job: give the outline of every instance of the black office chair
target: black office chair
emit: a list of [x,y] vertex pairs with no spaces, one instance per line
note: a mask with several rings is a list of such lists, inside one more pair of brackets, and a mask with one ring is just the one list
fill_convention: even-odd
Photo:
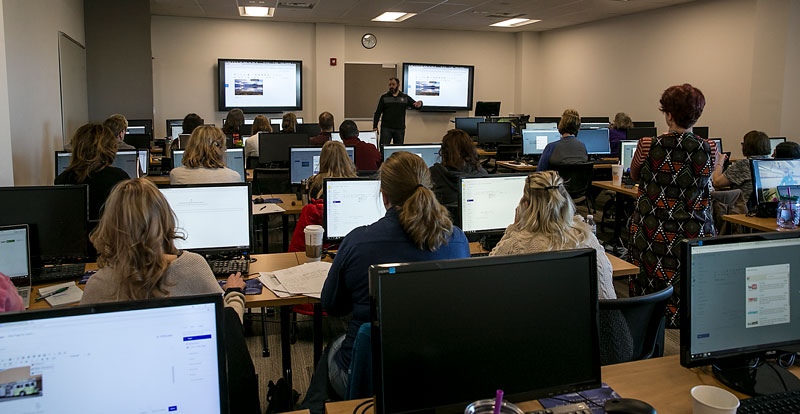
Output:
[[571,164],[553,165],[552,167],[561,177],[564,181],[565,188],[570,195],[576,205],[584,203],[590,213],[594,212],[593,204],[587,192],[591,186],[593,170],[593,162],[587,162]]
[[599,300],[599,332],[601,365],[607,365],[664,356],[665,311],[667,302],[673,294],[673,286],[668,287],[653,294],[628,298]]
[[289,169],[285,168],[275,169],[257,168],[253,170],[253,195],[272,194],[287,194],[292,193],[289,173]]
[[521,151],[521,145],[509,144],[498,144],[495,157],[494,156],[495,162],[493,168],[488,172],[492,174],[496,173],[498,166],[496,161],[512,161],[517,159]]

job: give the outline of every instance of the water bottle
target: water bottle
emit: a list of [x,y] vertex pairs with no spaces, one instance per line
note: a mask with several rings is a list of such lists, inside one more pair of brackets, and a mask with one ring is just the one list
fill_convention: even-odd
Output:
[[797,197],[781,197],[781,198],[778,204],[776,222],[779,229],[794,229],[796,226],[796,216],[795,212],[797,211]]
[[593,216],[594,215],[588,214],[586,218],[586,223],[591,227],[592,231],[592,232],[596,237],[597,227],[595,220],[594,222]]

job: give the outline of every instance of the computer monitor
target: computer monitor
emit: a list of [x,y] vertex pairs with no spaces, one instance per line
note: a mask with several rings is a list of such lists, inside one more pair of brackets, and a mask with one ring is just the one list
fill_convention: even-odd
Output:
[[[289,163],[291,184],[299,184],[304,180],[318,173],[319,173],[320,156],[322,147],[318,146],[294,146],[290,148],[290,165]],[[354,162],[355,154],[355,147],[346,147],[347,154],[351,161]]]
[[[531,254],[413,263],[372,265],[369,269],[369,284],[372,325],[373,378],[376,413],[460,412],[470,403],[478,399],[493,398],[497,389],[502,389],[506,400],[517,402],[601,387],[598,328],[596,254],[592,248]],[[557,311],[568,305],[569,311]]]
[[557,129],[557,123],[553,122],[548,122],[538,123],[535,122],[531,123],[527,123],[525,129],[536,130],[545,130],[550,129],[554,130]]
[[657,137],[657,129],[654,127],[636,127],[627,129],[627,133],[626,140],[638,140],[645,137]]
[[702,138],[709,138],[709,127],[705,127],[701,126],[700,127],[696,126],[697,127],[693,127],[693,133],[697,136],[701,137]]
[[478,143],[483,144],[506,144],[511,143],[512,132],[510,123],[496,123],[482,122],[478,124]]
[[538,130],[528,129],[522,130],[522,153],[525,155],[541,155],[545,147],[550,143],[558,141],[561,137],[561,135],[556,129],[542,129]]
[[144,134],[152,136],[153,134],[153,123],[152,119],[137,119],[132,120],[128,120],[128,129],[126,130],[126,134]]
[[723,152],[722,141],[722,139],[720,138],[710,138],[710,140],[715,142],[717,149],[718,152],[721,153]]
[[383,159],[384,161],[390,157],[394,153],[400,151],[406,151],[419,156],[423,159],[429,168],[441,159],[439,153],[441,148],[441,144],[404,144],[402,145],[384,145],[383,150]]
[[633,121],[633,126],[638,128],[642,127],[646,127],[655,128],[655,122],[653,121]]
[[301,133],[267,133],[261,132],[259,135],[258,147],[259,145],[259,164],[265,164],[276,162],[287,163],[289,160],[289,148],[293,146],[299,146],[308,145],[309,138],[307,134]]
[[753,195],[756,197],[757,204],[779,202],[777,186],[787,186],[800,184],[800,160],[755,159],[751,159],[751,163],[752,179],[754,187]]
[[149,149],[137,149],[137,155],[139,171],[139,175],[140,177],[148,174],[149,171],[150,161]]
[[[681,284],[681,365],[688,367],[714,365],[714,373],[723,383],[748,395],[759,395],[785,390],[777,376],[784,369],[770,362],[757,369],[748,360],[752,358],[773,358],[782,351],[797,350],[800,343],[800,279],[800,232],[770,232],[762,233],[682,241],[681,273],[686,276]],[[799,380],[792,375],[784,372],[784,382],[798,390]],[[759,380],[756,384],[746,385],[753,377]]]
[[559,123],[561,118],[559,117],[534,117],[534,122],[537,123],[554,123],[558,124]]
[[586,147],[587,153],[590,155],[610,154],[609,130],[606,127],[601,129],[580,129],[577,135],[577,139],[583,143]]
[[588,124],[595,123],[602,123],[608,125],[610,122],[610,118],[606,116],[607,117],[581,117],[581,124],[588,123]]
[[479,177],[461,178],[459,189],[459,226],[466,233],[501,233],[514,221],[516,208],[523,193],[527,174],[497,174],[486,177]]
[[324,234],[327,242],[341,241],[348,233],[357,227],[372,224],[384,216],[386,212],[380,192],[380,181],[376,179],[360,178],[325,178],[323,186],[323,226],[325,230]]
[[171,139],[176,139],[179,135],[183,133],[183,126],[182,128],[183,119],[166,119],[166,132],[167,136]]
[[298,123],[296,127],[296,133],[306,133],[309,137],[313,137],[317,136],[321,134],[321,128],[318,123],[302,124]]
[[36,187],[32,186],[0,187],[0,221],[0,225],[10,225],[27,224],[29,229],[31,256],[34,268],[47,264],[74,261],[85,258],[88,254],[88,185],[60,185]]
[[176,229],[186,238],[174,240],[176,248],[194,251],[200,253],[233,253],[250,252],[252,244],[252,227],[251,188],[249,183],[185,185],[164,187],[160,189],[177,218]]
[[252,124],[241,124],[239,128],[239,134],[241,138],[248,137],[252,135]]
[[[236,171],[239,175],[241,179],[240,182],[244,182],[246,175],[244,155],[244,148],[226,148],[226,166],[232,170]],[[172,151],[173,169],[182,166],[182,161],[185,151],[182,149],[175,149]]]
[[786,137],[771,137],[769,138],[770,144],[770,156],[775,153],[775,148],[781,143],[786,142]]
[[142,148],[147,149],[151,148],[152,135],[148,134],[129,134],[124,136],[124,142],[136,148]]
[[298,124],[302,124],[304,123],[303,118],[304,117],[296,117],[296,123]]
[[609,123],[590,123],[586,122],[588,123],[581,123],[580,128],[581,129],[594,129],[609,128]]
[[623,168],[623,173],[629,172],[631,163],[636,151],[638,141],[621,141],[620,159],[620,163]]
[[[9,277],[13,285],[18,289],[31,288],[31,273],[29,231],[28,225],[24,224],[18,224],[20,225],[0,226],[0,272]],[[26,309],[29,303],[24,303]]]
[[455,117],[455,129],[463,130],[464,131],[471,136],[478,136],[478,123],[485,122],[485,118],[479,117]]
[[476,117],[499,116],[500,110],[501,102],[493,101],[477,101],[476,103],[474,115]]
[[360,131],[359,134],[359,138],[360,140],[371,144],[377,148],[375,149],[379,149],[377,135],[375,131]]
[[223,336],[223,307],[221,294],[199,296],[179,296],[134,302],[119,302],[25,312],[0,314],[0,335],[3,339],[3,357],[0,363],[0,388],[24,390],[24,395],[0,398],[5,412],[24,413],[163,412],[228,413],[226,364]]
[[[149,152],[146,150],[121,150],[117,152],[112,166],[119,168],[125,171],[130,178],[136,178],[141,176],[147,169],[149,165]],[[55,173],[57,177],[66,170],[71,162],[72,153],[65,151],[55,151]]]

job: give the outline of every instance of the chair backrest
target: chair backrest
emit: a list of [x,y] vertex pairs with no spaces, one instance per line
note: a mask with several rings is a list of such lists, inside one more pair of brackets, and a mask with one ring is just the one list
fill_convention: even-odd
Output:
[[521,151],[521,145],[505,144],[500,144],[497,146],[497,150],[495,158],[498,161],[511,161],[516,159]]
[[747,207],[741,189],[734,189],[732,190],[717,190],[712,192],[710,196],[712,204],[712,213],[715,227],[718,231],[718,235],[729,234],[738,229],[738,224],[733,230],[723,218],[724,215],[733,214],[743,214],[747,213]]
[[626,298],[609,300],[599,299],[599,317],[601,327],[607,329],[600,329],[601,363],[605,365],[663,356],[663,342],[664,336],[666,303],[673,293],[673,287],[669,286],[663,290],[648,295]]
[[272,194],[287,194],[292,192],[290,182],[289,169],[285,168],[275,169],[256,168],[253,172],[253,195]]
[[584,196],[591,185],[593,169],[593,162],[585,162],[581,163],[554,165],[551,167],[557,171],[565,183],[565,188],[572,198],[576,199]]
[[350,375],[344,398],[346,400],[366,398],[373,396],[372,369],[371,336],[371,323],[364,323],[360,327],[356,335],[353,347],[353,352],[350,367]]

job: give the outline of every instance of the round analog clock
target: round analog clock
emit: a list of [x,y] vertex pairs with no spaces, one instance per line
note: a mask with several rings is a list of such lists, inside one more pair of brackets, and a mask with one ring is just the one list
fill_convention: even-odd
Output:
[[362,36],[361,41],[363,47],[367,49],[371,49],[375,47],[377,43],[377,39],[375,35],[371,33],[367,33]]

